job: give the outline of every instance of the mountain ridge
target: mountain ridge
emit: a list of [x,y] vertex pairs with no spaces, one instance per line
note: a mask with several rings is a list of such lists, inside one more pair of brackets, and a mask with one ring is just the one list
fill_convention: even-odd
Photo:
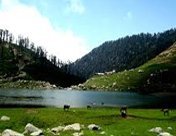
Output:
[[109,75],[103,74],[105,75],[96,75],[86,81],[82,86],[82,88],[87,89],[108,90],[112,90],[121,91],[125,90],[126,91],[135,91],[143,93],[162,92],[175,92],[176,88],[176,69],[175,71],[176,65],[176,41],[172,46],[144,64],[134,69],[129,70],[125,70],[121,72],[109,74]]
[[157,33],[151,34],[147,33],[145,34],[143,33],[135,35],[123,37],[113,41],[109,41],[105,42],[104,43],[87,54],[80,59],[69,65],[69,72],[75,75],[80,76],[80,74],[83,78],[87,79],[92,76],[96,73],[100,73],[115,70],[119,72],[120,71],[131,69],[141,65],[145,63],[147,61],[153,58],[173,44],[176,39],[176,29],[171,29],[161,33]]

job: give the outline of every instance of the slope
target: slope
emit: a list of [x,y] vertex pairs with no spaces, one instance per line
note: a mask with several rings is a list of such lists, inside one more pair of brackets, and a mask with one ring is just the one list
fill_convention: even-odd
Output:
[[176,88],[176,43],[175,43],[169,48],[161,53],[153,59],[142,65],[141,66],[134,69],[126,70],[125,71],[112,74],[108,75],[105,74],[101,76],[96,75],[91,78],[84,83],[83,88],[86,89],[93,89],[108,90],[112,90],[123,91],[121,90],[130,91],[136,91],[144,93],[159,92],[175,92]]

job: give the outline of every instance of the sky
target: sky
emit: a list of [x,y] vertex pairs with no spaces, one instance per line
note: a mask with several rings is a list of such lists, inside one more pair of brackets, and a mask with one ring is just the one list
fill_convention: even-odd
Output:
[[99,46],[104,42],[110,40],[115,40],[119,38],[124,37],[128,35],[137,34],[142,32],[147,33],[162,32],[167,29],[176,28],[176,19],[175,15],[176,11],[175,4],[176,6],[176,0],[0,0],[0,29],[7,29],[11,32],[16,36],[21,35],[28,37],[37,46],[41,46],[47,50],[49,54],[57,55],[56,56],[63,61],[67,62],[68,60],[72,62],[80,58],[94,48]]

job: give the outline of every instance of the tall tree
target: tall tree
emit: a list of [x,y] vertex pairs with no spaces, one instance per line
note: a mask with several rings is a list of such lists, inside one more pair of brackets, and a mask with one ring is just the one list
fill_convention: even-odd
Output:
[[10,32],[9,37],[9,43],[13,43],[14,37]]
[[9,37],[9,31],[7,30],[5,30],[5,41],[8,42],[9,40],[8,41]]
[[2,37],[2,41],[4,42],[5,41],[6,31],[3,30]]
[[0,44],[2,42],[3,36],[3,29],[0,29]]
[[29,48],[29,38],[28,37],[24,39],[24,46],[25,48]]

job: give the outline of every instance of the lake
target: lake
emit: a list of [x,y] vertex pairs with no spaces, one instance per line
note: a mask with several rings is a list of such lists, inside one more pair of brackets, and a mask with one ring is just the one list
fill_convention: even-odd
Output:
[[[87,105],[100,106],[104,106],[111,107],[127,105],[129,107],[157,107],[170,106],[174,106],[176,102],[176,97],[166,96],[146,95],[142,95],[137,93],[125,92],[113,92],[87,91],[65,90],[25,90],[5,89],[0,89],[0,106],[3,107],[12,106],[10,107],[21,106],[46,106],[63,107],[64,104],[68,104],[72,107],[86,107]],[[101,104],[104,103],[103,105]]]

